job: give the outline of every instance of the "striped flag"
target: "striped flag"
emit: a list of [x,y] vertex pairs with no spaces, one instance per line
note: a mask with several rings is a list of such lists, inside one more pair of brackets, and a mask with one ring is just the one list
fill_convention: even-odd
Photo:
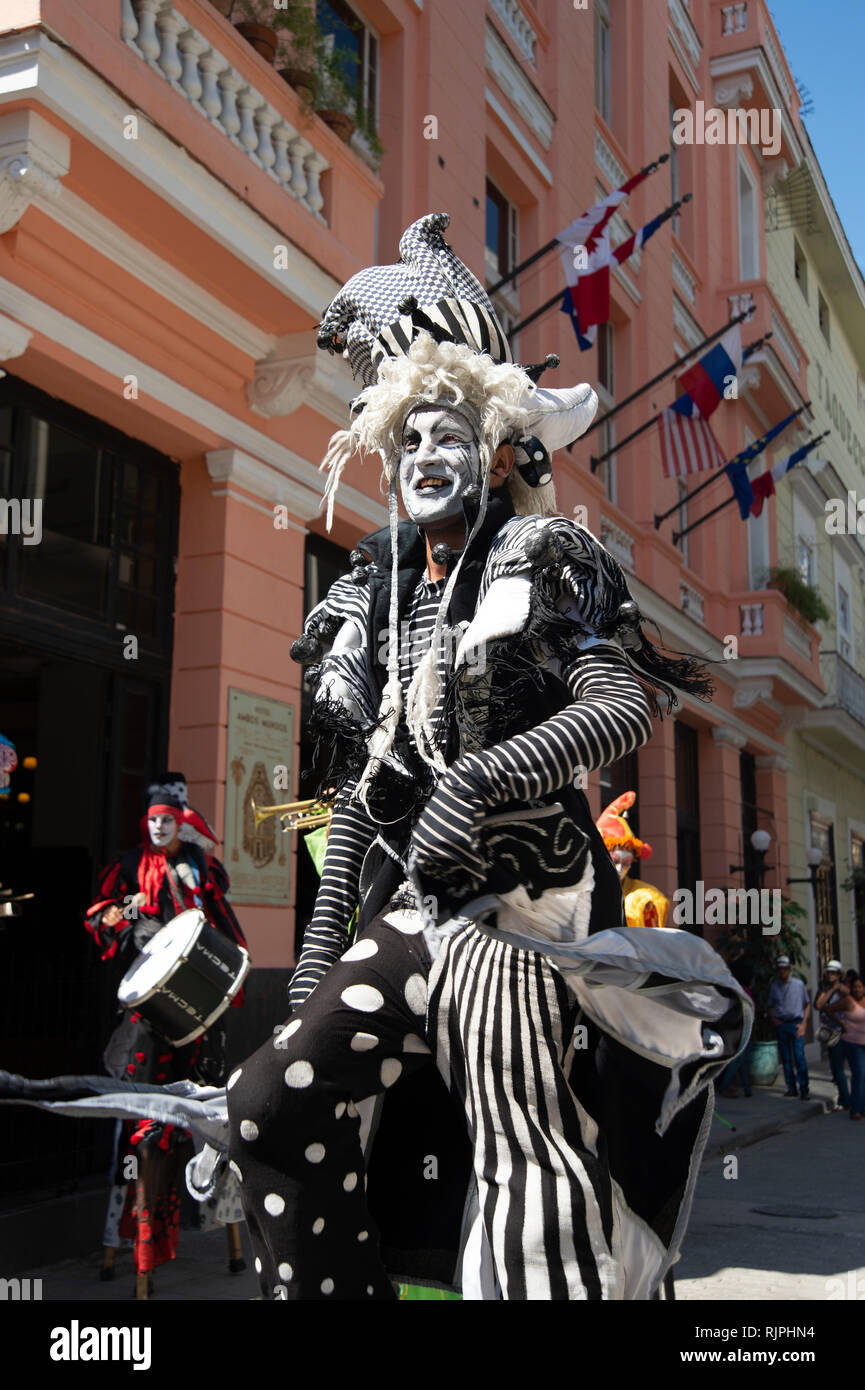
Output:
[[658,418],[663,468],[666,477],[683,477],[689,474],[710,470],[723,465],[725,461],[724,455],[717,443],[707,422],[698,415],[689,417],[670,407],[661,411]]
[[750,481],[753,497],[750,507],[750,513],[755,516],[760,516],[765,499],[775,494],[775,483],[812,451],[820,440],[814,440],[804,445],[761,475]]
[[616,210],[634,188],[648,176],[648,171],[639,173],[572,223],[558,235],[567,286],[561,307],[572,319],[580,347],[584,350],[593,345],[596,325],[608,321],[610,314],[610,268],[613,263],[620,263],[645,243],[661,223],[659,218],[647,224],[613,251],[610,245],[609,223]]
[[[801,409],[790,414],[755,441],[737,454],[726,466],[726,471],[740,510],[740,514],[743,520],[747,519],[756,501],[752,483],[748,476],[748,466],[767,446],[769,442],[783,431],[801,412]],[[773,482],[798,461],[795,455],[791,455],[769,472],[774,474]],[[779,470],[775,475],[775,468]]]
[[731,379],[737,376],[741,368],[743,357],[740,325],[736,324],[694,364],[682,373],[679,380],[684,393],[674,404],[674,408],[687,415],[697,414],[707,421],[724,397],[724,392]]

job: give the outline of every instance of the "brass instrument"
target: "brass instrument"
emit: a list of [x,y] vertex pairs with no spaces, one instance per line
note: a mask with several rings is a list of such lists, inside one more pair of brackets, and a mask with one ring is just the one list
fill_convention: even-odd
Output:
[[283,832],[298,830],[305,831],[329,824],[332,816],[332,807],[320,800],[310,799],[262,807],[258,807],[253,799],[250,803],[256,830],[262,821],[272,816],[278,817]]

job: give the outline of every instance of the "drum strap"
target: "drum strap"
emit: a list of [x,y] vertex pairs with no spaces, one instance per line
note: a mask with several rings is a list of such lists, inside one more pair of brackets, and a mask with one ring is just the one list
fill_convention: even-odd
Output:
[[[170,891],[178,914],[186,909],[184,886],[176,868],[166,856],[165,862]],[[201,875],[198,866],[193,862],[190,866],[196,884],[195,899],[195,906],[202,907],[200,888]]]

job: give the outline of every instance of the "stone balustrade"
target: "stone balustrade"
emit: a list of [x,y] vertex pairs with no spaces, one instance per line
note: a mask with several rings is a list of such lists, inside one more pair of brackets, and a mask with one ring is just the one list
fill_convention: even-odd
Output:
[[121,34],[124,42],[191,104],[318,220],[324,222],[322,211],[324,201],[320,186],[321,175],[330,167],[326,158],[248,81],[247,77],[195,30],[169,0],[122,0]]
[[761,636],[764,632],[764,605],[760,603],[748,603],[739,605],[740,623],[740,636]]

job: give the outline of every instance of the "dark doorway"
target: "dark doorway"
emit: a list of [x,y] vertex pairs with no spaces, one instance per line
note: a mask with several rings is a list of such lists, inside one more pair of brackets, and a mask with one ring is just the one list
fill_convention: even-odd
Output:
[[[696,730],[677,721],[675,725],[675,745],[678,887],[696,894],[698,881],[701,876],[698,749],[698,735]],[[699,926],[687,927],[701,935]]]

